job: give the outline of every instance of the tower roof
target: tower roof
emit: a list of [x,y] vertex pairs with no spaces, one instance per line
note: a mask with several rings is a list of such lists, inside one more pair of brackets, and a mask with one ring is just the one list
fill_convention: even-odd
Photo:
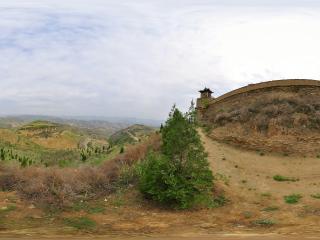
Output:
[[201,93],[207,92],[212,93],[213,93],[210,89],[205,87],[204,89],[199,91]]

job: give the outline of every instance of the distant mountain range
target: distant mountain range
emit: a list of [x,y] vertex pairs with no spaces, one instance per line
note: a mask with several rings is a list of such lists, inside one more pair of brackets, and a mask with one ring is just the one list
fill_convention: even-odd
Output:
[[38,120],[42,120],[51,121],[59,123],[73,125],[78,127],[91,128],[104,128],[113,127],[117,128],[122,129],[135,124],[140,124],[155,127],[159,127],[163,121],[161,120],[148,119],[130,118],[112,117],[90,116],[58,116],[36,115],[10,115],[6,116],[0,116],[0,126],[5,123],[7,127],[14,124],[22,125],[32,121]]

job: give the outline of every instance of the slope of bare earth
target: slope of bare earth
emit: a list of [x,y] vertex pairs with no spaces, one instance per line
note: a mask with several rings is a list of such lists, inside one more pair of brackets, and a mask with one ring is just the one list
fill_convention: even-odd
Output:
[[[320,194],[320,159],[303,157],[263,154],[252,151],[246,151],[213,141],[202,132],[199,132],[209,155],[209,161],[216,178],[216,186],[219,192],[224,192],[229,202],[225,206],[213,209],[207,209],[192,211],[174,211],[160,208],[143,199],[134,187],[91,203],[91,209],[81,208],[76,211],[72,209],[53,215],[36,208],[31,204],[20,201],[14,193],[0,192],[0,238],[17,237],[24,237],[41,240],[41,236],[51,239],[58,239],[63,235],[68,238],[75,237],[82,239],[106,239],[111,236],[117,239],[175,239],[275,239],[306,239],[320,237],[320,200],[310,196]],[[65,219],[73,219],[83,217],[95,221],[96,225],[93,229],[78,230],[67,224]],[[295,204],[289,204],[284,201],[284,196],[292,194],[300,194],[302,198]],[[273,179],[273,175],[280,175],[295,179],[295,181],[280,182]]]
[[248,149],[252,149],[272,152],[287,153],[298,153],[301,155],[316,156],[320,154],[320,106],[319,102],[320,96],[320,87],[302,86],[288,87],[282,87],[261,89],[240,94],[233,96],[222,101],[208,105],[204,113],[205,124],[210,132],[210,136],[216,140],[225,142]]

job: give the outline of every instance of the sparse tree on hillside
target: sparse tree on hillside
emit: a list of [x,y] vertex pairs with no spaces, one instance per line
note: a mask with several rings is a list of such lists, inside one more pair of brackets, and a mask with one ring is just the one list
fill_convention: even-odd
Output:
[[189,110],[186,114],[186,116],[189,122],[193,124],[197,123],[196,122],[196,113],[195,104],[193,100],[192,100],[190,105]]

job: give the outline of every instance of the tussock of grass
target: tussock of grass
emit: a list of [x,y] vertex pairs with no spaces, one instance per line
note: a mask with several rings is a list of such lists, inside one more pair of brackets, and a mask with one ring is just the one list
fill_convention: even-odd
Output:
[[299,202],[302,197],[302,195],[298,194],[293,194],[285,196],[284,195],[284,199],[286,203],[291,204],[295,204]]

